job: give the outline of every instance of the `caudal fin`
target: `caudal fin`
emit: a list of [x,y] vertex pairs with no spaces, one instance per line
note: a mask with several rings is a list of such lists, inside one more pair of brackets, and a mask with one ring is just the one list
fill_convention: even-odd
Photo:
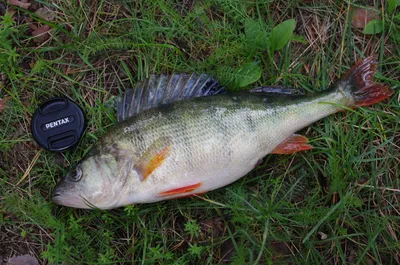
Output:
[[338,85],[345,89],[350,89],[350,93],[353,99],[353,104],[357,106],[369,106],[373,104],[377,103],[388,98],[393,94],[393,90],[388,87],[387,85],[373,82],[373,77],[376,71],[377,65],[376,60],[372,57],[368,57],[365,59],[361,60],[357,63],[342,77],[338,83]]

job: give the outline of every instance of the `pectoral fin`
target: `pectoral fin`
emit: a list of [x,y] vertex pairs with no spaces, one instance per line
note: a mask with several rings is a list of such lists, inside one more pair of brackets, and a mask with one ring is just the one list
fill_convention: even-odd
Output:
[[296,134],[294,134],[288,138],[283,142],[276,147],[271,153],[272,154],[291,154],[295,152],[303,151],[312,149],[312,146],[308,144],[308,138],[304,136]]
[[143,181],[156,169],[163,163],[168,156],[171,146],[171,141],[166,137],[162,137],[158,139],[151,145],[148,148],[143,154],[133,168],[139,173],[140,180]]

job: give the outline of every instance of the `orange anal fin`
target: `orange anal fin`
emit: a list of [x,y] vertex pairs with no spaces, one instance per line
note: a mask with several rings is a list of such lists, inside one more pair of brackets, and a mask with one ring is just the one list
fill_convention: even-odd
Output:
[[162,165],[162,164],[168,156],[171,148],[171,144],[168,138],[158,138],[152,145],[151,144],[148,148],[142,155],[139,160],[135,165],[134,168],[138,173],[141,181],[145,180],[152,172]]
[[160,196],[166,196],[177,195],[186,193],[191,192],[195,190],[201,186],[203,184],[200,182],[192,185],[191,185],[178,188],[166,191],[160,193]]
[[312,149],[312,146],[308,144],[308,138],[304,136],[296,134],[294,134],[287,139],[276,147],[271,153],[272,154],[291,154],[295,152],[303,151]]

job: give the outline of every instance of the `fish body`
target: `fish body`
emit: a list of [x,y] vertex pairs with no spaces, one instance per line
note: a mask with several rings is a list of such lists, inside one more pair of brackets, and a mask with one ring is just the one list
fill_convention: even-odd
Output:
[[67,177],[56,187],[54,201],[59,204],[80,208],[98,207],[104,209],[108,209],[136,203],[148,203],[200,194],[225,186],[242,177],[252,170],[259,160],[271,153],[288,153],[310,149],[305,137],[296,136],[295,132],[322,118],[350,107],[361,105],[369,105],[388,97],[392,92],[384,85],[376,84],[371,82],[372,60],[368,59],[360,63],[330,89],[311,96],[299,95],[281,95],[259,92],[252,93],[246,92],[228,93],[205,97],[198,97],[163,105],[143,111],[117,124],[99,139],[95,146]]
[[[122,149],[121,159],[128,163],[132,160],[132,166],[122,166],[116,179],[123,180],[117,193],[124,193],[119,204],[123,204],[153,202],[188,195],[185,193],[181,194],[161,195],[166,191],[193,185],[200,185],[192,192],[197,193],[203,193],[232,183],[252,170],[257,162],[272,151],[279,144],[292,135],[298,130],[321,118],[339,110],[337,106],[330,104],[319,104],[324,101],[341,103],[342,97],[330,94],[314,98],[299,97],[296,104],[292,99],[245,93],[196,98],[191,100],[177,102],[166,106],[146,111],[119,124],[105,135],[100,142],[100,149],[104,156],[109,156],[109,146]],[[160,141],[169,147],[168,155],[160,166],[149,175],[143,182],[133,168],[136,161],[156,141]],[[129,151],[133,151],[138,153],[130,158]]]

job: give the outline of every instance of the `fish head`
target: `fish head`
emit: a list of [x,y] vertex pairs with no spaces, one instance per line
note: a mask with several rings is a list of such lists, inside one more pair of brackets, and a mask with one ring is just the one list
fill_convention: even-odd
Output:
[[72,168],[68,173],[56,186],[53,195],[53,202],[60,205],[76,208],[88,209],[93,208],[108,209],[116,207],[119,201],[121,189],[121,181],[117,176],[119,171],[118,166],[118,162],[112,155],[96,155],[85,158]]

